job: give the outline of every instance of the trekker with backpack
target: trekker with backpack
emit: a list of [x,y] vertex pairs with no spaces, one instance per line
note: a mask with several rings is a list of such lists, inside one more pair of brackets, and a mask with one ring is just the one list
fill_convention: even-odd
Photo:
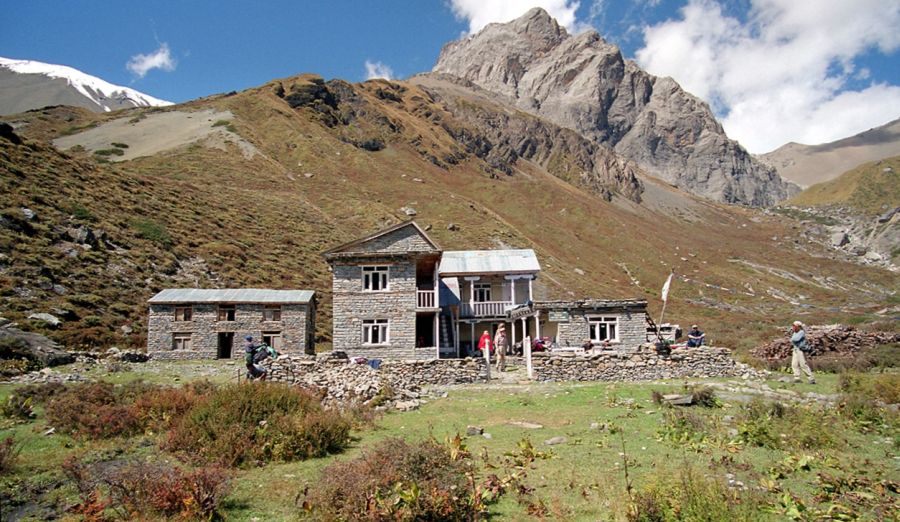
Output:
[[811,352],[806,336],[803,325],[800,321],[794,321],[791,328],[792,329],[791,342],[793,347],[792,354],[792,369],[795,383],[801,382],[801,371],[807,375],[809,380],[809,384],[815,384],[816,382],[812,372],[805,359],[805,353]]
[[[266,368],[259,363],[269,356],[265,346],[255,343],[252,336],[249,335],[245,337],[245,362],[247,370],[247,375],[248,379],[258,379],[264,381],[267,375]],[[261,357],[260,354],[266,354]]]

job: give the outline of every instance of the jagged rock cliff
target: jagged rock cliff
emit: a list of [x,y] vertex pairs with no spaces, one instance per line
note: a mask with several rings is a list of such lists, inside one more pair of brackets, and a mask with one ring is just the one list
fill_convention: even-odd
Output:
[[762,164],[752,157],[736,142],[728,138],[706,103],[686,92],[671,78],[658,78],[643,71],[634,63],[624,59],[616,46],[605,42],[594,30],[572,37],[543,10],[536,7],[520,18],[506,24],[491,24],[475,35],[446,45],[432,72],[453,75],[502,96],[519,108],[576,131],[634,161],[647,172],[694,193],[719,201],[758,206],[771,205],[795,193],[799,189],[780,178],[774,169]]

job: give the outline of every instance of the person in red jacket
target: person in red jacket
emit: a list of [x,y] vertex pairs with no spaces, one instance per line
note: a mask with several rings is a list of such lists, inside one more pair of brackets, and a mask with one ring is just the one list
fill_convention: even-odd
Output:
[[492,356],[494,352],[494,347],[492,341],[491,336],[488,330],[484,330],[484,331],[478,343],[478,348],[483,354],[485,349],[489,349]]

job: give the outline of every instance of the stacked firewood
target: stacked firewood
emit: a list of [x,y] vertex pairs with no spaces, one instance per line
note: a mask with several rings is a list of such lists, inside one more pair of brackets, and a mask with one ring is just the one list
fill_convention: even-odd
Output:
[[[873,332],[863,331],[851,326],[837,325],[809,326],[805,328],[808,343],[810,347],[810,354],[814,356],[827,354],[852,357],[865,350],[871,349],[878,345],[900,342],[900,334],[888,332]],[[787,331],[783,337],[756,348],[750,352],[756,357],[763,359],[778,359],[791,357],[792,347],[790,340],[790,335]]]

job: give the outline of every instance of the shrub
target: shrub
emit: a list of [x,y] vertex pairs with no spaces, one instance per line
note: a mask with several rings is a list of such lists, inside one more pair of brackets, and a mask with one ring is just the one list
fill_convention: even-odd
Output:
[[347,445],[350,427],[349,421],[337,411],[324,409],[319,398],[309,391],[294,387],[271,383],[252,382],[239,385],[224,386],[192,407],[171,429],[164,444],[167,449],[182,453],[191,461],[217,464],[229,467],[235,467],[272,461],[301,460],[341,451]]
[[[229,475],[224,469],[211,467],[186,470],[166,464],[134,461],[115,466],[86,465],[70,459],[63,466],[65,472],[75,483],[83,500],[76,510],[84,514],[112,509],[124,519],[132,519],[137,515],[144,517],[151,515],[166,517],[176,517],[183,520],[211,520],[220,515],[220,505],[229,488]],[[101,489],[106,489],[107,495],[103,494]]]
[[760,519],[760,513],[764,507],[761,500],[749,493],[742,493],[728,488],[719,481],[698,475],[691,467],[685,467],[677,475],[664,477],[645,487],[636,490],[630,503],[627,519],[634,522],[703,521],[733,520],[738,521],[754,521]]
[[709,441],[711,434],[711,427],[709,422],[703,415],[684,409],[669,409],[664,412],[663,421],[663,425],[658,432],[659,438],[678,444],[692,443],[696,445],[702,445]]
[[114,142],[110,145],[116,148],[125,149],[129,148],[129,145],[124,143],[118,142]]
[[16,395],[23,398],[30,398],[34,404],[46,404],[50,399],[66,390],[66,385],[56,382],[49,382],[40,384],[30,384],[17,389],[15,392]]
[[785,447],[812,450],[837,446],[840,441],[831,423],[824,421],[834,417],[832,413],[819,407],[801,406],[785,406],[776,402],[765,402],[757,400],[743,406],[738,417],[738,438],[749,445],[777,449]]
[[13,437],[8,437],[1,442],[0,443],[0,474],[4,474],[10,470],[13,466],[20,450],[20,445],[16,443]]
[[131,405],[138,396],[153,388],[152,386],[139,382],[117,387],[104,382],[71,386],[51,399],[46,408],[48,421],[61,432],[84,438],[107,438],[133,435],[141,431],[142,425]]
[[142,427],[160,431],[171,428],[185,414],[216,388],[210,381],[201,381],[187,384],[180,388],[161,388],[148,391],[137,397],[133,404],[132,410]]
[[384,441],[355,459],[330,465],[321,472],[320,478],[308,493],[303,506],[321,520],[473,520],[481,513],[480,494],[475,487],[466,453],[457,453],[455,459],[449,447],[432,440],[411,444],[401,439],[393,438]]
[[94,155],[102,157],[107,157],[112,155],[119,156],[124,155],[124,151],[119,148],[111,148],[109,149],[101,149],[94,151]]
[[139,237],[143,238],[167,248],[172,245],[172,239],[164,225],[151,219],[143,218],[136,218],[131,221],[131,226]]
[[6,401],[0,408],[0,414],[7,418],[29,420],[34,418],[35,414],[32,405],[32,399],[29,397],[22,397],[17,394],[11,394]]

